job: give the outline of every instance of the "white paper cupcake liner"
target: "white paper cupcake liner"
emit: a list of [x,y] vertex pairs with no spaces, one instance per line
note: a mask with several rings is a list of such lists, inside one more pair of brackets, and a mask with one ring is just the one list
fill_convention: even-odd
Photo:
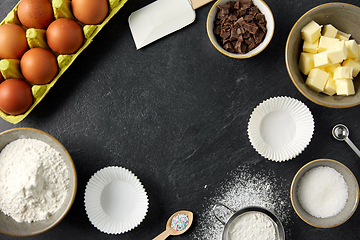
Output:
[[250,142],[256,151],[262,156],[270,160],[279,162],[289,160],[300,154],[307,146],[310,142],[314,131],[314,122],[312,114],[305,104],[298,100],[288,97],[275,97],[264,101],[257,106],[251,114],[247,129]]
[[114,167],[107,167],[98,171],[91,177],[86,186],[84,199],[85,207],[89,220],[96,228],[105,233],[112,234],[118,234],[127,232],[138,226],[146,216],[148,208],[148,198],[144,188],[138,178],[130,171],[124,168],[112,166]]

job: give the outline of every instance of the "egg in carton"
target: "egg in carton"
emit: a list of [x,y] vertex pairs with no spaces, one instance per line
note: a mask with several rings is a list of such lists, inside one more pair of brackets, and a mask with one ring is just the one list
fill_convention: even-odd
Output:
[[109,9],[107,16],[100,24],[92,25],[85,24],[77,20],[72,11],[70,0],[50,0],[53,9],[54,21],[61,18],[71,19],[78,23],[82,27],[83,37],[83,42],[80,48],[73,54],[60,54],[51,50],[48,45],[46,37],[46,29],[27,28],[21,24],[18,15],[18,7],[21,1],[10,11],[4,20],[0,24],[15,24],[20,26],[26,30],[26,36],[29,49],[37,48],[41,48],[49,50],[56,56],[58,67],[57,75],[48,84],[35,84],[26,80],[21,71],[20,64],[20,59],[0,59],[0,70],[4,80],[14,78],[24,80],[30,84],[33,98],[32,106],[25,112],[18,115],[11,115],[4,112],[0,109],[0,117],[13,124],[16,124],[23,120],[45,96],[63,74],[70,66],[81,52],[90,44],[92,40],[113,16],[123,7],[127,0],[107,0]]

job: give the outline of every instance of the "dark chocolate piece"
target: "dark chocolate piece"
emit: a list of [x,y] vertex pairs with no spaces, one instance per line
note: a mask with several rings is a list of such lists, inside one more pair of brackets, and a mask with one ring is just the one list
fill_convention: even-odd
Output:
[[258,26],[254,23],[250,22],[247,22],[243,23],[243,28],[248,31],[252,34],[255,34],[258,29]]

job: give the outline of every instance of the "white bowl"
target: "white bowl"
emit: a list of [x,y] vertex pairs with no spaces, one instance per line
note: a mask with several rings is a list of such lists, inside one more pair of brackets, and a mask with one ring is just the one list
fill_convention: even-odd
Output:
[[260,0],[253,0],[254,5],[258,7],[262,14],[264,14],[267,22],[266,26],[267,32],[263,41],[257,47],[245,54],[231,53],[225,50],[217,41],[215,36],[213,32],[214,28],[214,22],[218,9],[217,5],[225,4],[230,0],[217,0],[214,4],[210,10],[208,15],[206,24],[207,32],[209,38],[214,47],[223,54],[229,57],[240,59],[250,58],[260,53],[267,47],[271,40],[274,32],[275,26],[274,18],[272,13],[269,7],[264,1]]

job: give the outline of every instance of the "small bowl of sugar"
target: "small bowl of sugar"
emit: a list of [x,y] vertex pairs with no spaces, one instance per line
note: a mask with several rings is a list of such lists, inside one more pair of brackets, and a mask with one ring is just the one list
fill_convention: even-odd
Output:
[[70,209],[74,201],[77,187],[77,177],[74,164],[69,154],[59,141],[47,133],[33,128],[15,128],[0,133],[0,232],[8,235],[25,237],[40,234],[50,229],[59,223],[63,219]]
[[344,165],[337,161],[329,159],[317,159],[306,164],[297,172],[292,182],[290,192],[291,202],[294,209],[298,216],[304,221],[310,225],[320,228],[329,228],[339,226],[348,220],[353,214],[358,206],[359,198],[359,186],[356,178],[352,172]]

